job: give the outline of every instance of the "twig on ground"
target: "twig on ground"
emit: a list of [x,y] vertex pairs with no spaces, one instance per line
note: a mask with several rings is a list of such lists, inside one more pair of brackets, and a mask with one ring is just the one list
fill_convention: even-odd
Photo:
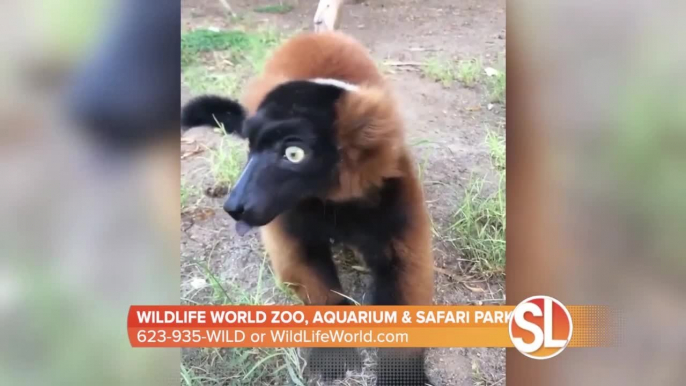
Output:
[[236,15],[236,14],[232,9],[227,0],[218,0],[231,16],[235,17]]

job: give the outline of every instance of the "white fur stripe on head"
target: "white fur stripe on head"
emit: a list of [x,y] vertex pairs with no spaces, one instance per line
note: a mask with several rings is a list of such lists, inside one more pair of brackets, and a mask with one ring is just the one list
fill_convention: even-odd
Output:
[[332,85],[343,89],[349,91],[353,92],[358,90],[358,86],[340,80],[327,78],[316,78],[308,80],[319,84],[328,85]]

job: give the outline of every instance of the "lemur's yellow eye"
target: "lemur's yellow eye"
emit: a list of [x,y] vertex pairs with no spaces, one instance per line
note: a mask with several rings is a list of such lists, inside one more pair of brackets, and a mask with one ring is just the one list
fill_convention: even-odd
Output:
[[295,146],[288,146],[290,147],[286,148],[284,156],[291,162],[293,163],[297,163],[301,162],[304,158],[305,154],[304,150],[299,147]]

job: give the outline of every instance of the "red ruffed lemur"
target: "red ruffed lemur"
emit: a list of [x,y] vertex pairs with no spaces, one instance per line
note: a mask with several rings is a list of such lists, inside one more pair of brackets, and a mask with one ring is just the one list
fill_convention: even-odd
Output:
[[[390,88],[363,46],[349,36],[336,32],[302,34],[291,39],[278,48],[266,65],[263,74],[250,82],[240,103],[223,97],[207,95],[192,100],[182,109],[182,126],[186,128],[220,123],[227,132],[249,140],[248,161],[223,207],[236,220],[238,233],[243,234],[252,227],[260,227],[261,237],[279,279],[290,284],[305,305],[347,305],[332,257],[332,241],[349,247],[362,256],[374,277],[373,303],[377,305],[430,305],[433,297],[433,265],[430,224],[421,186],[408,148],[404,141],[403,122]],[[424,385],[429,383],[424,372],[424,349],[380,349],[376,385]],[[360,364],[355,349],[313,349],[310,358],[311,367],[329,378],[342,377],[347,367]]]

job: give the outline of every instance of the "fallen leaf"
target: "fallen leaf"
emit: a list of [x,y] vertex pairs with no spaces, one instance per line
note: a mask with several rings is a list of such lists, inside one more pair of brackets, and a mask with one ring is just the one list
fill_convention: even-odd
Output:
[[203,288],[207,286],[207,283],[205,279],[198,277],[194,277],[190,282],[190,286],[194,289],[199,289]]
[[195,210],[194,210],[192,214],[193,214],[193,218],[196,220],[201,220],[199,221],[205,220],[215,215],[215,211],[213,209],[209,208],[199,208]]
[[500,71],[494,68],[490,67],[485,67],[484,70],[487,76],[492,77],[500,74]]

